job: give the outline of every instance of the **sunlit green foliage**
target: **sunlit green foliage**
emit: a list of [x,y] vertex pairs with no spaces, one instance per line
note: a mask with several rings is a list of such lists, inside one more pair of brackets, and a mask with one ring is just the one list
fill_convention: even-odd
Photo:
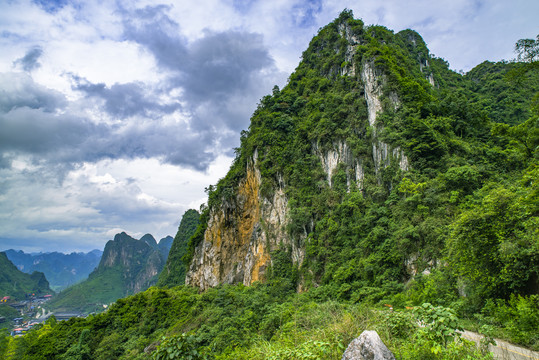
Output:
[[[347,345],[364,330],[376,330],[393,352],[407,359],[421,359],[424,354],[433,359],[454,359],[446,354],[457,353],[464,357],[480,354],[477,349],[462,342],[454,343],[443,340],[450,336],[456,336],[453,311],[425,303],[418,312],[372,308],[359,304],[315,300],[311,293],[298,294],[293,291],[285,291],[273,285],[256,284],[250,288],[240,285],[215,288],[201,294],[191,288],[182,286],[170,289],[153,288],[119,301],[106,312],[83,319],[73,319],[63,322],[49,321],[39,329],[30,331],[25,337],[0,339],[0,352],[6,360],[17,359],[173,359],[243,359],[340,359]],[[434,329],[434,335],[418,326],[420,319]],[[438,352],[432,357],[432,348]],[[490,357],[473,357],[481,360]]]

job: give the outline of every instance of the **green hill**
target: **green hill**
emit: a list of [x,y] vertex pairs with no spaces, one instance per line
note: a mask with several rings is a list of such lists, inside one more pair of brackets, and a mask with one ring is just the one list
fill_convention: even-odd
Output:
[[182,261],[182,257],[186,254],[188,245],[189,238],[194,234],[199,224],[200,215],[196,210],[190,209],[184,213],[182,218],[176,235],[172,244],[166,264],[159,276],[159,279],[157,283],[158,286],[170,286],[183,285],[185,281],[186,266]]
[[55,291],[59,291],[67,287],[87,278],[90,272],[96,268],[103,252],[97,249],[87,253],[75,253],[65,254],[56,252],[33,254],[27,254],[22,251],[9,250],[5,251],[9,259],[22,271],[28,273],[35,271],[43,272],[47,278],[51,286]]
[[34,294],[37,296],[49,294],[53,293],[49,286],[49,284],[43,273],[39,272],[34,272],[31,274],[24,273],[17,269],[15,265],[9,260],[4,252],[0,252],[0,297],[9,296],[15,300],[24,300],[28,294]]
[[59,311],[76,311],[89,312],[102,310],[103,306],[111,303],[122,297],[142,291],[146,289],[157,281],[157,277],[164,265],[164,259],[153,236],[147,234],[140,240],[135,239],[123,232],[115,236],[114,240],[107,242],[98,267],[89,275],[88,279],[61,292],[47,304],[47,308]]
[[[421,36],[410,29],[395,34],[383,26],[367,27],[344,12],[337,20],[320,30],[311,42],[285,88],[263,98],[252,117],[248,131],[243,131],[237,156],[227,176],[209,191],[208,208],[202,213],[200,229],[190,242],[186,283],[204,289],[224,283],[244,283],[284,279],[296,290],[322,289],[345,301],[377,301],[412,288],[426,301],[465,302],[469,310],[480,311],[489,298],[509,299],[513,295],[536,294],[539,287],[539,253],[537,230],[537,165],[539,138],[537,96],[539,80],[538,68],[525,63],[484,63],[463,76],[449,70],[447,62],[431,56]],[[509,72],[523,72],[520,86],[511,82]]]

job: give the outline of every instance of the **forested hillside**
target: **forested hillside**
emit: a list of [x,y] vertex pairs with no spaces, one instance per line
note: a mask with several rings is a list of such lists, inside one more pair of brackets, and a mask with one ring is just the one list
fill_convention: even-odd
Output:
[[4,252],[0,252],[0,299],[4,297],[9,297],[13,300],[23,300],[27,298],[29,294],[35,294],[36,296],[40,296],[53,293],[48,282],[43,273],[37,271],[30,274],[24,273],[17,269],[15,265],[9,260]]
[[167,238],[161,239],[159,246],[151,234],[146,234],[139,240],[133,238],[124,232],[116,235],[114,239],[107,242],[98,267],[90,273],[87,279],[66,289],[60,293],[47,304],[47,308],[52,310],[84,312],[103,311],[103,305],[107,306],[120,298],[145,290],[156,282],[158,275],[165,263],[165,258],[161,252],[168,249],[160,244],[170,243]]
[[178,285],[183,285],[185,282],[186,267],[181,258],[186,254],[188,245],[189,238],[194,234],[199,224],[199,220],[200,216],[199,212],[193,209],[189,209],[183,215],[176,235],[172,244],[169,254],[171,255],[167,260],[166,264],[158,279],[157,286],[166,286],[170,287]]
[[[479,311],[487,298],[507,298],[512,294],[533,294],[538,290],[537,185],[532,179],[537,178],[538,112],[536,93],[539,89],[539,75],[537,68],[524,63],[483,63],[465,76],[450,71],[445,61],[430,57],[426,45],[418,34],[409,30],[395,34],[381,26],[363,27],[362,23],[343,13],[340,19],[322,29],[312,42],[285,88],[263,98],[252,118],[249,130],[243,133],[235,162],[227,175],[210,191],[208,207],[202,215],[201,229],[209,227],[191,240],[187,283],[203,288],[224,282],[249,284],[255,271],[260,279],[281,277],[300,289],[323,288],[342,299],[359,301],[380,299],[411,287],[420,292],[421,273],[432,273],[431,278],[437,277],[436,288],[448,302],[460,300],[459,289],[471,311]],[[236,245],[224,237],[227,232],[240,234],[251,248],[246,254],[257,259],[231,268],[229,257],[243,250],[243,243]],[[271,211],[264,210],[267,202],[277,209],[277,200],[287,203],[280,223],[271,228]],[[515,84],[509,73],[520,73],[519,83]],[[260,271],[264,266],[280,271]],[[260,241],[264,250],[258,251]]]
[[57,252],[33,254],[27,254],[22,251],[9,250],[5,251],[8,258],[22,271],[28,273],[35,271],[43,272],[50,283],[51,288],[57,292],[86,278],[96,267],[99,263],[102,253],[99,249],[86,253],[77,253],[65,254]]
[[539,69],[537,61],[482,63],[465,75],[451,71],[446,61],[432,56],[420,35],[409,29],[396,34],[382,26],[366,26],[346,11],[316,34],[286,86],[261,99],[248,130],[242,132],[241,143],[229,173],[209,190],[208,205],[202,208],[199,223],[185,250],[175,239],[162,280],[163,285],[182,284],[183,274],[178,258],[186,265],[185,285],[169,289],[155,288],[117,302],[104,314],[58,323],[52,321],[23,338],[6,341],[0,348],[8,359],[62,358],[137,359],[176,357],[231,359],[340,359],[347,343],[365,329],[376,329],[398,359],[492,359],[489,353],[460,340],[455,332],[457,315],[467,326],[490,336],[495,335],[539,349],[539,202],[538,194],[539,106]]

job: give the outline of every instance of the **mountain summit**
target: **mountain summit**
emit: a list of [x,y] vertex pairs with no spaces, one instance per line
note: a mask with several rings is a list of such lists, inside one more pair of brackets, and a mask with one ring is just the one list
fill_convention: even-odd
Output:
[[158,245],[152,234],[146,234],[139,241],[123,232],[116,235],[113,240],[107,242],[98,266],[88,277],[88,279],[65,290],[49,303],[51,308],[85,311],[95,310],[99,304],[109,304],[119,298],[145,290],[156,283],[158,275],[165,265],[166,257],[161,253],[165,250],[168,255],[170,241],[169,237],[162,239]]
[[[539,89],[536,72],[529,72],[522,63],[482,64],[465,76],[449,70],[447,62],[431,55],[420,35],[410,29],[396,34],[382,26],[366,26],[345,10],[336,20],[320,30],[302,56],[302,60],[284,89],[274,88],[272,94],[263,98],[251,119],[249,130],[242,133],[236,158],[225,178],[209,188],[208,206],[201,215],[201,224],[191,239],[185,260],[188,266],[185,283],[204,289],[224,283],[241,283],[249,285],[257,281],[285,281],[298,290],[328,286],[346,298],[367,296],[369,291],[382,294],[390,288],[394,291],[419,274],[433,272],[449,261],[450,267],[470,289],[478,278],[475,268],[490,269],[488,277],[500,280],[487,292],[507,295],[511,290],[531,291],[538,288],[537,261],[524,249],[533,247],[533,209],[524,210],[527,198],[533,194],[533,184],[522,180],[534,176],[533,153],[537,151],[536,115],[531,109],[529,96]],[[481,216],[490,205],[482,200],[490,196],[524,206],[509,216],[522,225],[518,229],[503,220],[503,215],[493,210],[493,221],[504,222],[503,246],[498,234],[488,227],[479,231],[480,237],[471,238],[472,224],[467,222],[466,207],[474,207]],[[518,85],[505,80],[510,72],[527,72],[527,80]],[[513,197],[507,198],[497,188],[507,182],[515,187]],[[492,258],[485,257],[480,239],[486,236]],[[517,233],[526,234],[524,243],[512,242]],[[510,247],[517,258],[511,260],[503,255]],[[522,130],[510,130],[509,124],[517,124]],[[456,254],[448,260],[442,260],[449,254]],[[488,183],[498,184],[489,190]]]

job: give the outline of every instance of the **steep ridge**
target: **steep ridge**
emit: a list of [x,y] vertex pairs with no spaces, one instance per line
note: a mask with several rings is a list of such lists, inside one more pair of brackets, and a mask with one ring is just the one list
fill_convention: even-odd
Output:
[[146,235],[146,238],[139,240],[132,238],[124,232],[117,234],[113,240],[107,242],[101,261],[95,273],[92,273],[90,277],[105,273],[109,269],[117,269],[121,271],[126,292],[126,294],[138,292],[148,287],[162,268],[164,264],[159,252],[147,242],[150,237],[157,248],[156,240],[150,235]]
[[194,234],[199,224],[199,220],[200,216],[199,212],[193,209],[189,209],[183,215],[175,237],[165,240],[164,238],[159,244],[159,246],[166,241],[171,243],[169,252],[170,256],[166,259],[166,264],[159,276],[157,284],[159,286],[168,286],[170,287],[185,284],[185,279],[186,267],[181,258],[186,254],[188,245],[189,238]]
[[157,248],[163,257],[163,260],[166,262],[174,240],[175,239],[170,236],[166,236],[165,238],[160,239],[160,240],[157,245]]
[[[432,57],[420,35],[409,29],[396,34],[381,26],[366,27],[347,10],[314,37],[284,89],[274,88],[272,94],[263,98],[251,119],[249,130],[242,132],[240,148],[228,174],[209,190],[208,207],[202,210],[201,224],[192,238],[184,260],[188,267],[185,283],[204,289],[224,283],[242,283],[248,286],[254,282],[283,278],[299,291],[330,284],[347,296],[361,297],[367,289],[398,289],[418,274],[434,271],[448,251],[456,251],[456,243],[449,241],[449,228],[467,197],[499,174],[491,171],[497,167],[519,176],[526,169],[529,157],[515,164],[497,149],[500,139],[490,135],[496,131],[489,121],[491,108],[482,107],[473,82],[451,71],[443,59]],[[484,155],[485,147],[498,154],[498,158]]]

